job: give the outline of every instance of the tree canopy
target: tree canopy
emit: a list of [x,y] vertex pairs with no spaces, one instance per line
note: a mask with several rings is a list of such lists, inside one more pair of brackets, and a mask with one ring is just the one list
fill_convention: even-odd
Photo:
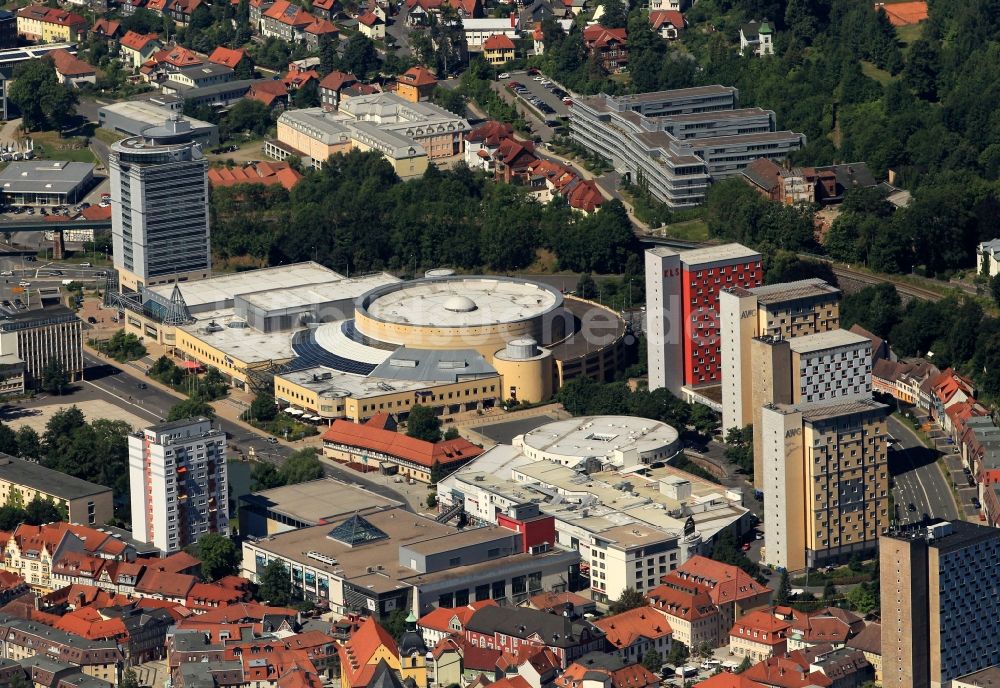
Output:
[[201,561],[201,572],[206,579],[212,581],[238,572],[241,552],[231,539],[217,533],[209,533],[200,537],[196,545],[196,555]]
[[406,435],[429,442],[437,442],[441,440],[441,421],[433,409],[416,403],[411,409],[407,419]]
[[15,78],[9,88],[8,98],[21,112],[23,128],[28,131],[51,129],[61,129],[68,125],[74,114],[78,98],[75,91],[59,82],[52,61],[48,59],[33,59],[21,63],[15,70]]

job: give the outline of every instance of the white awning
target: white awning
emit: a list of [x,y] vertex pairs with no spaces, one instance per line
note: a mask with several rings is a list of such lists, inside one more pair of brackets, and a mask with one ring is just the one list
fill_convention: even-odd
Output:
[[289,415],[296,416],[303,415],[304,413],[303,411],[295,408],[289,407],[284,410],[285,413]]

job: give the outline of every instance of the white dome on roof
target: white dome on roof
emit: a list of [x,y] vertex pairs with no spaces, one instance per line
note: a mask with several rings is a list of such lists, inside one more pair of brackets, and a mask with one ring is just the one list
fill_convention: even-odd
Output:
[[469,297],[456,294],[448,298],[443,305],[444,309],[453,312],[470,312],[477,309],[476,303]]

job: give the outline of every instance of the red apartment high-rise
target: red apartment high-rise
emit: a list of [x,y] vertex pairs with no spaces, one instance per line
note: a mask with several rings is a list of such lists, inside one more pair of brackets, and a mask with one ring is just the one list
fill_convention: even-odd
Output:
[[737,243],[679,252],[664,247],[647,250],[645,255],[649,389],[664,387],[681,397],[683,389],[719,384],[721,378],[718,296],[721,289],[736,287],[752,288],[762,284],[763,274],[760,254]]

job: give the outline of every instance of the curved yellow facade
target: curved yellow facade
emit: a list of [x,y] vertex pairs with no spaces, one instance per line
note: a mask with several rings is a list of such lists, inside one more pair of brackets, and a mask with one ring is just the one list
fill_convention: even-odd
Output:
[[517,360],[504,357],[504,350],[496,351],[492,359],[492,364],[502,378],[503,397],[506,399],[515,398],[519,401],[533,403],[546,400],[553,394],[553,359],[550,351],[544,350],[538,355],[529,359]]

